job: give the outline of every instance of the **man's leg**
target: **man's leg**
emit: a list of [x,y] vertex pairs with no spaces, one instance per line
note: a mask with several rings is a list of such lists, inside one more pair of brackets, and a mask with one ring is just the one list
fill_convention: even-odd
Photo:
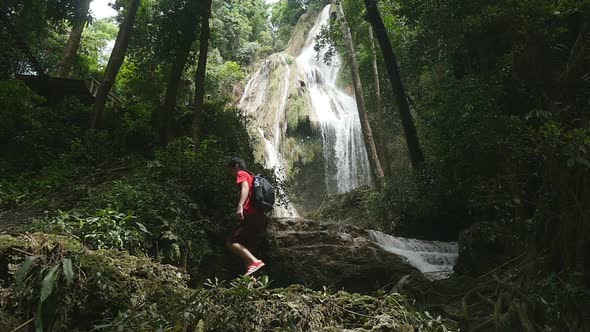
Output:
[[241,244],[236,242],[232,243],[228,242],[227,244],[230,251],[235,254],[242,258],[247,268],[250,264],[259,261],[246,247]]

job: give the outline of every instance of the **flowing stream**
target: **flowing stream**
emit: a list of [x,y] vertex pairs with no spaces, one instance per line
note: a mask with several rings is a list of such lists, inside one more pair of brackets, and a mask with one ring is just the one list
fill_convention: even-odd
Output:
[[453,271],[454,266],[458,257],[458,244],[454,242],[425,241],[413,239],[397,237],[389,235],[376,231],[368,231],[371,240],[378,244],[385,250],[403,257],[407,260],[407,263],[421,271],[427,278],[434,279],[440,279],[449,277]]

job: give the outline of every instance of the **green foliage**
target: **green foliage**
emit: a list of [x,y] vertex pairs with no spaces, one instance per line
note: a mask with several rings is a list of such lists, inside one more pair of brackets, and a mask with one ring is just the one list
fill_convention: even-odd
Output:
[[218,49],[222,57],[227,61],[235,61],[243,65],[247,65],[251,64],[261,56],[267,54],[270,49],[271,40],[271,36],[267,22],[268,5],[262,0],[226,0],[222,1],[213,1],[211,26],[212,30],[212,48]]
[[74,138],[80,137],[83,131],[81,125],[86,122],[88,109],[75,98],[68,98],[54,108],[42,106],[43,99],[34,93],[20,82],[12,80],[0,81],[0,110],[3,121],[0,131],[0,141],[3,147],[0,162],[0,169],[3,173],[8,174],[32,170],[37,170],[44,164],[55,159],[56,155],[68,149],[71,142]]
[[222,100],[226,98],[228,99],[235,97],[234,88],[239,83],[245,78],[245,74],[242,69],[242,68],[237,62],[227,61],[223,63],[217,64],[212,61],[209,61],[207,72],[207,90],[212,92],[215,99]]
[[156,174],[152,171],[148,171],[124,180],[116,180],[106,184],[97,190],[90,198],[91,205],[98,207],[111,205],[120,211],[133,211],[140,230],[145,229],[142,233],[142,239],[141,243],[145,250],[155,256],[162,255],[164,259],[173,262],[178,262],[181,254],[181,249],[187,241],[193,239],[198,240],[201,223],[198,214],[198,207],[191,199],[186,192],[186,187],[182,186],[176,179],[166,178],[159,181],[154,181]]
[[[589,58],[587,50],[579,47],[589,31],[582,22],[588,18],[588,5],[566,1],[553,3],[537,1],[523,3],[482,1],[470,3],[445,3],[379,0],[381,13],[396,53],[427,161],[421,171],[414,174],[408,171],[401,126],[393,104],[394,98],[380,51],[377,55],[385,120],[374,125],[385,133],[384,158],[390,159],[389,176],[382,191],[374,196],[370,206],[378,227],[404,235],[449,238],[474,221],[491,220],[520,224],[520,230],[530,230],[531,223],[548,230],[544,217],[559,215],[565,220],[581,220],[584,213],[578,209],[572,214],[560,209],[588,201],[588,193],[576,183],[586,183],[588,158],[588,103],[580,99],[587,87],[588,66],[577,60]],[[357,1],[342,1],[359,57],[364,91],[372,116],[376,116],[371,54],[363,6]],[[337,29],[325,28],[316,47],[329,47],[342,52]]]
[[[95,326],[103,325],[131,310],[138,313],[150,314],[170,323],[174,317],[180,323],[184,322],[180,314],[183,310],[176,306],[185,302],[192,291],[186,287],[187,277],[171,266],[155,264],[148,259],[131,256],[126,253],[105,250],[93,251],[84,248],[76,241],[69,238],[36,233],[28,236],[23,240],[6,236],[0,237],[0,245],[8,244],[10,249],[18,249],[18,255],[7,255],[8,251],[2,249],[2,261],[10,260],[9,271],[15,277],[3,280],[3,287],[0,296],[0,308],[23,320],[27,317],[35,316],[34,324],[39,331],[89,331]],[[157,327],[153,319],[136,325],[137,329],[141,326]],[[20,323],[8,324],[10,331]],[[148,311],[142,301],[150,302]],[[29,251],[29,255],[22,254]]]
[[149,232],[144,225],[139,222],[134,221],[137,217],[129,213],[125,214],[109,208],[95,211],[95,214],[87,215],[80,211],[73,210],[67,212],[61,211],[55,216],[37,221],[36,229],[47,232],[73,236],[78,239],[87,246],[94,249],[117,249],[121,250],[126,249],[132,251],[138,251],[144,243],[143,237],[148,235]]
[[102,72],[108,61],[108,56],[105,52],[109,42],[115,39],[118,31],[117,27],[113,19],[107,18],[97,20],[93,20],[84,30],[79,51],[77,55],[71,77],[88,78],[86,77],[91,76],[98,80],[102,77]]
[[[362,227],[375,228],[375,221],[379,217],[375,218],[371,209],[371,202],[376,193],[368,187],[361,187],[344,194],[334,194],[327,196],[317,211],[311,214],[310,218],[321,220],[327,220],[354,224]],[[361,224],[358,223],[362,220]]]
[[543,305],[545,317],[549,321],[557,322],[568,318],[572,312],[581,312],[590,302],[590,291],[586,288],[581,287],[574,276],[570,276],[564,280],[557,274],[550,274],[536,284],[538,292],[534,296],[535,301],[539,302]]
[[63,23],[65,22],[72,23],[84,19],[79,10],[80,0],[48,0],[30,1],[8,0],[2,3],[4,16],[16,29],[17,36],[4,27],[0,33],[0,41],[3,46],[0,52],[0,79],[7,79],[15,73],[31,73],[31,68],[18,44],[24,41],[37,57],[41,67],[53,69],[58,63],[63,44],[59,42],[67,39],[67,33]]
[[63,246],[56,244],[57,245],[38,248],[36,253],[26,257],[26,259],[14,273],[14,295],[23,297],[23,301],[36,303],[36,308],[34,324],[37,331],[52,331],[56,327],[57,315],[60,311],[60,299],[64,293],[72,290],[71,287],[76,278],[71,258],[63,258]]

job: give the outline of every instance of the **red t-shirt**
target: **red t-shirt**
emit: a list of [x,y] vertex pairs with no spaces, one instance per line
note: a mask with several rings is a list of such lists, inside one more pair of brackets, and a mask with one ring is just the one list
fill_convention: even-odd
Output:
[[255,214],[257,211],[255,207],[253,206],[251,198],[252,198],[254,183],[254,177],[247,172],[242,170],[237,172],[237,180],[238,188],[241,188],[241,182],[247,182],[249,186],[248,196],[244,204],[243,209],[243,213],[245,216]]

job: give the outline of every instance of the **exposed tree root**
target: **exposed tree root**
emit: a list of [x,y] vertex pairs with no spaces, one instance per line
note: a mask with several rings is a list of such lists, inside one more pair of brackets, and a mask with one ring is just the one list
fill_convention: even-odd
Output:
[[483,285],[479,285],[471,289],[465,294],[461,300],[463,326],[468,331],[503,330],[508,330],[515,329],[527,332],[532,332],[536,331],[535,325],[530,318],[532,315],[533,301],[524,293],[508,282],[497,279],[493,279]]

